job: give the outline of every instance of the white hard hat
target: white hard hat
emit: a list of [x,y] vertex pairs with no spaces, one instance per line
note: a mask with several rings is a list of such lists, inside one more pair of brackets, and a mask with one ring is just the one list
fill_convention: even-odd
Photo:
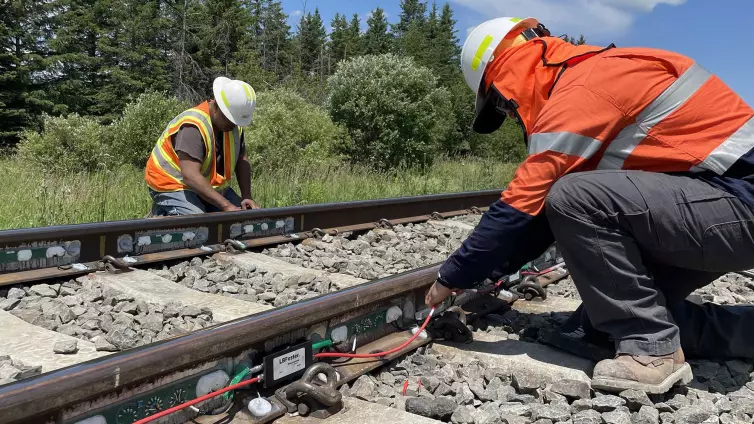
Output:
[[234,80],[224,77],[217,77],[213,83],[213,91],[216,102],[225,116],[235,125],[243,127],[247,126],[251,123],[256,101],[256,95],[254,89],[248,84],[239,80]]
[[513,30],[535,28],[540,23],[534,18],[528,18],[524,19],[511,17],[501,17],[484,22],[473,29],[464,43],[461,54],[461,63],[463,75],[470,88],[477,94],[486,67],[493,59],[493,53],[507,35]]

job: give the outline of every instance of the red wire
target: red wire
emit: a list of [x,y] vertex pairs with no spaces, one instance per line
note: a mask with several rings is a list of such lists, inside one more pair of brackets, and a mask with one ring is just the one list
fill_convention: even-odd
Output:
[[[188,401],[176,406],[147,417],[146,417],[132,424],[145,424],[195,404],[235,389],[241,387],[252,384],[258,381],[257,377],[244,381],[207,394],[198,398]],[[353,354],[331,353],[319,353],[313,356],[316,358],[327,357],[371,358],[376,357],[385,356],[398,351],[404,348],[415,340],[427,326],[436,308],[432,307],[429,314],[420,328],[409,340],[397,347],[387,351],[374,354]]]
[[435,310],[435,307],[433,307],[419,330],[408,340],[399,346],[388,351],[371,354],[354,354],[331,352],[319,353],[314,355],[315,358],[329,357],[342,358],[372,358],[385,356],[401,350],[410,344],[418,337],[428,324]]
[[135,422],[134,424],[145,424],[178,411],[187,407],[235,389],[241,387],[255,383],[259,380],[256,377],[249,380],[244,381],[207,394],[198,398],[188,401],[176,406],[147,417]]

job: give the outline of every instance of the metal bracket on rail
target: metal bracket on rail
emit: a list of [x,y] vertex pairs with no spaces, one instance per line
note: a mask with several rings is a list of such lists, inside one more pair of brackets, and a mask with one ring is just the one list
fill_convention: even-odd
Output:
[[375,222],[375,227],[377,228],[390,229],[394,229],[394,225],[388,219],[382,218],[376,224]]
[[316,237],[320,237],[318,238],[324,237],[327,233],[321,229],[319,228],[313,228],[311,231],[311,233]]
[[[275,399],[287,408],[288,413],[297,413],[301,416],[311,416],[317,418],[324,419],[339,411],[342,407],[342,395],[336,388],[337,377],[335,369],[330,364],[319,362],[310,366],[304,373],[301,379],[275,392]],[[324,373],[327,383],[322,383],[316,378],[319,373]]]
[[238,240],[232,239],[228,239],[224,241],[225,246],[225,250],[230,253],[241,251],[246,251],[248,247],[246,244]]
[[105,269],[109,272],[114,273],[120,271],[131,271],[128,265],[124,263],[110,255],[105,255],[101,261]]
[[427,329],[433,338],[440,338],[461,343],[471,343],[473,340],[473,334],[467,326],[466,314],[459,306],[452,306],[445,311],[445,313],[431,322]]
[[443,220],[445,219],[439,212],[435,211],[430,214],[430,219],[437,220]]
[[469,208],[468,209],[468,210],[471,214],[480,215],[482,214],[482,212],[477,206],[473,206]]

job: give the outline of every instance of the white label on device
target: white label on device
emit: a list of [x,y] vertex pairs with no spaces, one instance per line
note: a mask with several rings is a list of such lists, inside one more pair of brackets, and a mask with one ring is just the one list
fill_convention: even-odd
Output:
[[520,277],[520,271],[515,272],[517,273],[511,275],[510,280],[512,282],[517,281]]
[[301,370],[305,369],[305,347],[301,348],[278,357],[273,360],[273,379],[277,380]]

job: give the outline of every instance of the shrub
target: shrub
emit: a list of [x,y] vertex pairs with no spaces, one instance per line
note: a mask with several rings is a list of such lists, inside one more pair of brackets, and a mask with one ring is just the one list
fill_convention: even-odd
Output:
[[259,93],[253,123],[247,128],[245,138],[247,154],[254,170],[284,168],[293,165],[310,165],[327,161],[334,158],[339,147],[347,143],[348,134],[344,128],[335,124],[323,109],[308,102],[290,89],[279,88],[270,91]]
[[111,152],[118,158],[118,162],[124,164],[128,163],[139,168],[143,168],[158,138],[170,121],[177,115],[193,105],[181,101],[162,92],[147,92],[138,96],[135,101],[128,104],[125,108],[121,117],[115,121],[110,129],[112,133],[111,142]]
[[367,163],[382,169],[422,164],[429,165],[452,129],[454,120],[448,90],[438,87],[435,77],[429,69],[419,66],[410,57],[400,57],[392,54],[360,56],[338,64],[338,70],[328,80],[328,93],[327,106],[334,121],[346,125],[353,142],[343,150],[356,162]]
[[43,116],[43,131],[39,133],[32,131],[25,132],[17,148],[18,158],[35,164],[48,172],[69,172],[73,173],[94,171],[98,169],[107,169],[114,163],[112,155],[107,153],[104,144],[106,133],[106,127],[101,126],[95,119],[80,116],[74,113],[66,117]]
[[512,119],[506,118],[502,126],[497,130],[490,134],[484,134],[472,133],[469,139],[469,143],[472,153],[476,156],[499,159],[500,161],[508,163],[518,163],[524,160],[526,156],[526,147],[523,140],[523,133],[519,125]]

